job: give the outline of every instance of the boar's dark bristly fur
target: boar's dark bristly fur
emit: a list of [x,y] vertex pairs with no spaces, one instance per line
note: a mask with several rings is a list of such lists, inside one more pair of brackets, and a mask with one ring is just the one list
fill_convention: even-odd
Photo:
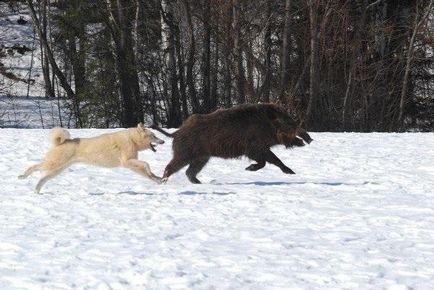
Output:
[[166,167],[163,178],[167,178],[185,166],[189,164],[186,174],[190,181],[194,183],[200,183],[196,176],[205,165],[211,157],[234,158],[245,156],[257,162],[248,166],[246,170],[255,171],[264,167],[267,162],[276,165],[286,174],[295,174],[278,157],[271,152],[270,147],[281,143],[287,147],[304,146],[304,141],[309,144],[312,140],[304,129],[297,127],[295,122],[282,107],[274,104],[257,104],[255,105],[242,105],[228,109],[221,109],[209,114],[195,114],[189,117],[176,133],[170,134],[155,126],[153,127],[166,135],[174,138],[172,146],[173,152],[173,158]]

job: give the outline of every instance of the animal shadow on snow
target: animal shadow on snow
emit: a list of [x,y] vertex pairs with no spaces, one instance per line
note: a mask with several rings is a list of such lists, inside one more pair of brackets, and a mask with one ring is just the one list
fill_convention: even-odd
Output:
[[318,185],[337,186],[346,185],[353,186],[371,184],[375,184],[375,182],[366,181],[358,182],[348,182],[332,181],[328,182],[326,181],[322,182],[308,181],[283,182],[275,181],[277,182],[256,181],[253,182],[229,183],[226,184],[233,185],[248,185],[265,186],[269,186],[290,185],[294,185],[313,184]]
[[[180,195],[191,195],[189,196],[196,195],[204,195],[208,194],[213,195],[219,195],[221,196],[235,194],[235,192],[207,192],[187,191],[177,193]],[[116,192],[117,195],[143,195],[152,196],[156,194],[154,193],[146,192],[126,191]],[[89,195],[97,196],[101,196],[107,194],[111,194],[108,192],[90,192]]]
[[235,192],[206,192],[188,191],[182,191],[184,192],[180,192],[179,195],[208,195],[206,194],[214,195],[218,195],[223,196],[228,195],[235,194]]
[[122,195],[122,194],[133,195],[146,195],[151,196],[155,194],[153,193],[148,192],[144,192],[128,191],[120,191],[122,192],[118,192],[117,194]]
[[[118,192],[113,194],[121,195],[147,195],[151,196],[155,194],[154,193],[146,192],[127,191],[126,191],[122,191]],[[112,194],[114,193],[108,192],[100,191],[102,192],[89,192],[89,195],[97,196],[101,196],[107,194]]]

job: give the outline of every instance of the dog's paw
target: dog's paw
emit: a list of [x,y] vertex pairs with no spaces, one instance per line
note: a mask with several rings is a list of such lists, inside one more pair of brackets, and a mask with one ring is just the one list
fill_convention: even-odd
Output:
[[162,178],[158,177],[153,179],[157,184],[162,184],[164,182]]
[[168,177],[164,177],[162,178],[161,179],[161,183],[159,184],[166,183],[168,181]]

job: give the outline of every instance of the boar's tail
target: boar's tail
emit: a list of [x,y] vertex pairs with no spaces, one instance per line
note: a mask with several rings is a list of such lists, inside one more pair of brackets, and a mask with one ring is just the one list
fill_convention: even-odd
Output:
[[170,133],[164,130],[157,125],[155,124],[154,124],[149,127],[158,131],[164,135],[168,137],[169,137],[173,138],[173,134]]

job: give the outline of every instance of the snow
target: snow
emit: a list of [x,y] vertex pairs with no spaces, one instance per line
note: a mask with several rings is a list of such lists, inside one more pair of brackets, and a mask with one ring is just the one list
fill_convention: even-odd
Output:
[[[0,129],[1,158],[0,171],[3,175],[0,194],[0,289],[431,289],[434,284],[434,133],[408,133],[404,134],[312,133],[314,141],[309,146],[288,150],[278,145],[272,149],[297,175],[286,175],[270,164],[256,173],[243,170],[251,163],[248,159],[232,160],[213,159],[198,176],[204,184],[190,184],[182,171],[172,176],[166,184],[159,185],[123,169],[106,169],[81,165],[75,165],[45,185],[40,196],[32,192],[40,175],[36,173],[25,180],[17,180],[17,176],[33,163],[40,161],[49,145],[47,129]],[[156,148],[158,152],[144,151],[139,158],[148,161],[156,175],[160,175],[171,157],[171,140],[155,133],[168,142]],[[115,130],[83,129],[70,131],[73,137],[88,137]]]

